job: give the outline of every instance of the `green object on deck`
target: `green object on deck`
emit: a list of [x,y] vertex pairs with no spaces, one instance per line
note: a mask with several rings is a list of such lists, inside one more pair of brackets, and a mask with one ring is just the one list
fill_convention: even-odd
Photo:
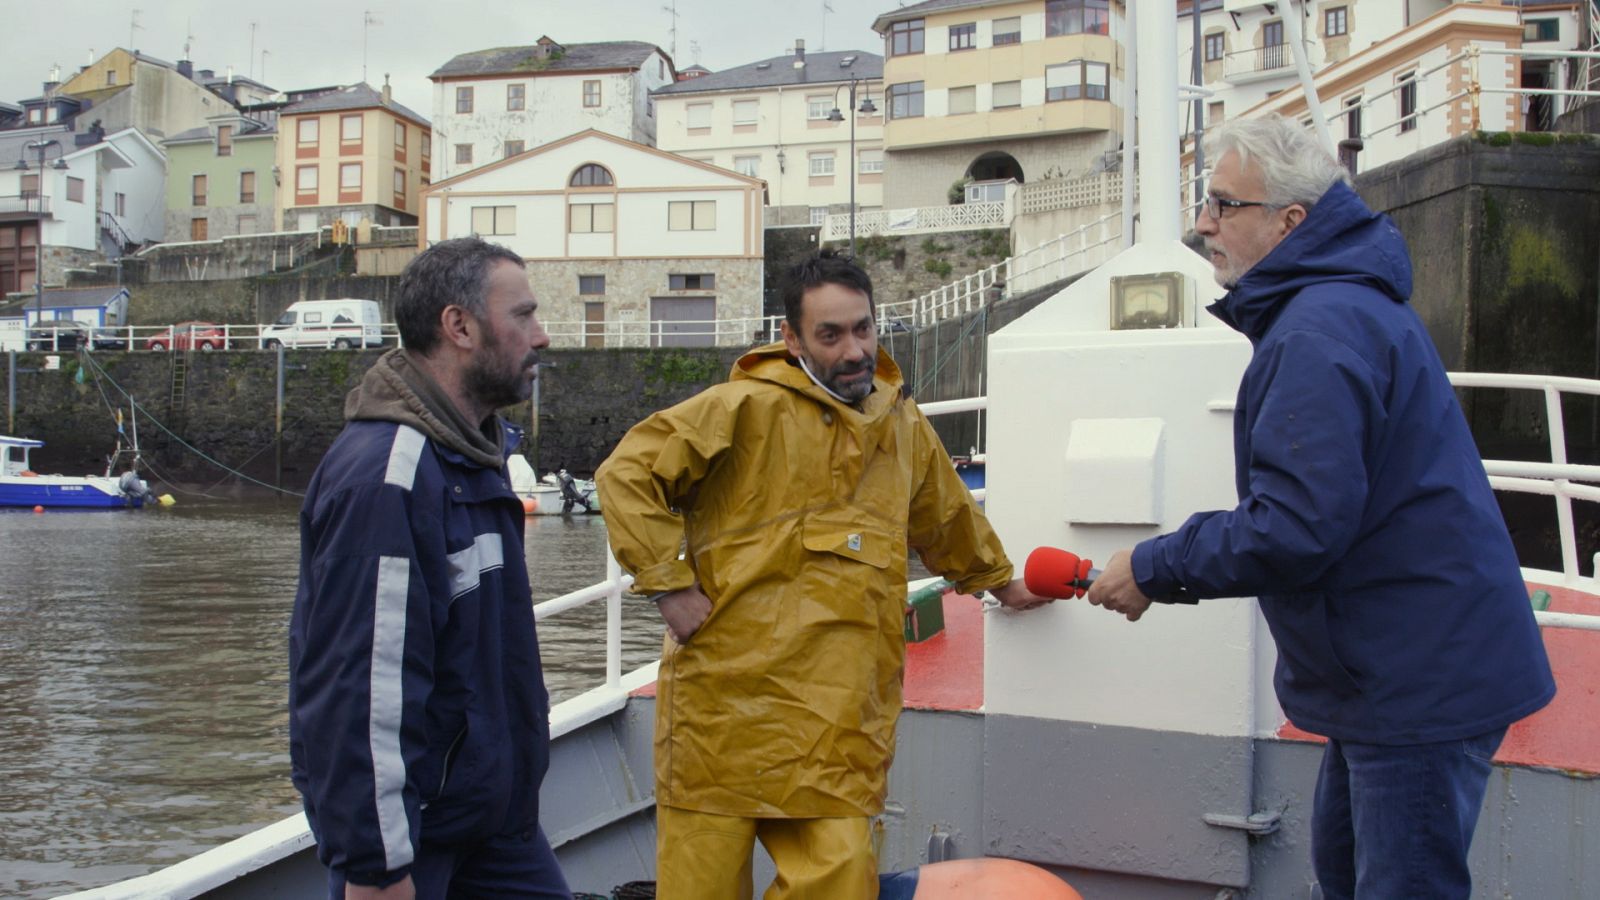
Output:
[[908,594],[905,613],[905,639],[907,643],[916,643],[926,640],[944,629],[943,595],[954,586],[949,581],[940,580]]
[[1547,611],[1552,600],[1550,593],[1544,590],[1536,590],[1531,595],[1530,600],[1532,607],[1535,611]]

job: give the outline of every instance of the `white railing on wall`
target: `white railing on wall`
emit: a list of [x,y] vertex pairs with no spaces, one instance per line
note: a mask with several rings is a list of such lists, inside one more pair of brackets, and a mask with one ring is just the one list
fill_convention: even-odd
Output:
[[[1007,201],[991,201],[931,207],[858,211],[855,216],[855,237],[860,238],[876,234],[893,235],[932,233],[983,228],[1009,228],[1014,214],[1013,205]],[[848,241],[851,236],[851,216],[847,214],[829,214],[824,222],[822,240],[827,241]]]
[[1117,203],[1121,202],[1123,178],[1120,170],[1078,179],[1050,179],[1022,184],[1018,191],[1020,213],[1024,215],[1043,213],[1056,210]]

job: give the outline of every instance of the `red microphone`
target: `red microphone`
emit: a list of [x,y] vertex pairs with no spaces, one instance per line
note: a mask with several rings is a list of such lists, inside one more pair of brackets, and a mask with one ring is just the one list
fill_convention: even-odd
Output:
[[1029,591],[1037,595],[1061,599],[1081,598],[1101,571],[1093,568],[1092,562],[1067,551],[1051,547],[1040,547],[1031,552],[1024,567],[1024,582]]

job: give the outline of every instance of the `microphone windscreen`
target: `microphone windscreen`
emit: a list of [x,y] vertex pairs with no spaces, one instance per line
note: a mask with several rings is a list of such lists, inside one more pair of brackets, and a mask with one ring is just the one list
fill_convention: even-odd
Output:
[[1029,591],[1037,595],[1061,599],[1067,599],[1084,596],[1085,590],[1075,584],[1089,567],[1086,561],[1080,559],[1076,554],[1054,547],[1040,547],[1031,552],[1024,567],[1024,582]]

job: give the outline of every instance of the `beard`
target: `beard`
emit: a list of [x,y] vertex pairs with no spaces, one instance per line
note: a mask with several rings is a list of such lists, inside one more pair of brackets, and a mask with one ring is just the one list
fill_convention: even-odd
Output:
[[[1211,259],[1214,269],[1214,277],[1218,284],[1231,291],[1236,288],[1241,278],[1244,273],[1236,270],[1232,256],[1225,254],[1221,254],[1220,263],[1216,258]],[[1206,249],[1209,254],[1217,254],[1223,252],[1207,244]]]
[[[852,403],[862,400],[874,390],[874,377],[876,367],[876,356],[869,355],[853,362],[842,362],[830,367],[823,367],[807,352],[806,363],[818,381],[833,393]],[[851,378],[864,372],[866,377]]]
[[496,368],[499,355],[500,340],[491,336],[484,344],[482,350],[464,374],[464,387],[478,402],[496,409],[527,401],[532,395],[532,379],[526,374],[529,368],[538,364],[539,352],[533,349],[514,367]]

